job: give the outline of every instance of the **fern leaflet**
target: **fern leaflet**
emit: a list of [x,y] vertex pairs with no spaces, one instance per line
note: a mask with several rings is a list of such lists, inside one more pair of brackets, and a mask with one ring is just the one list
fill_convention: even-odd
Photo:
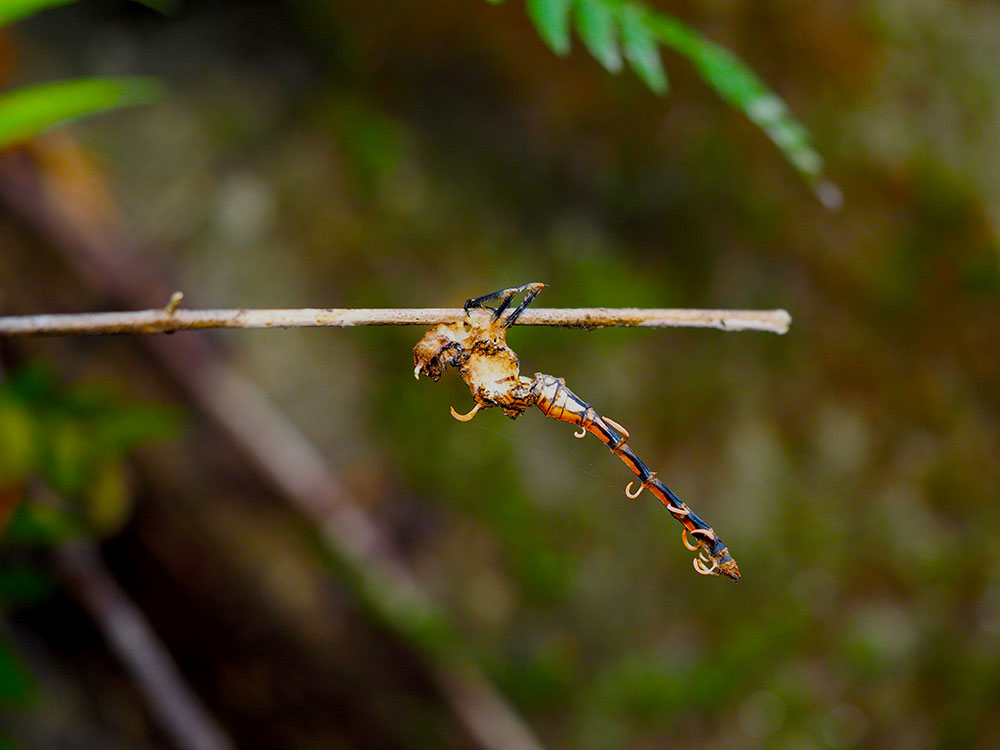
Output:
[[[611,73],[621,71],[623,56],[637,76],[654,92],[664,95],[670,87],[660,56],[659,45],[671,49],[691,61],[701,78],[725,101],[741,111],[769,137],[788,161],[813,188],[823,204],[832,209],[839,206],[840,194],[835,185],[823,179],[823,160],[811,144],[808,131],[791,113],[783,101],[744,63],[727,49],[707,39],[683,22],[634,0],[525,0],[528,16],[547,45],[559,55],[567,55],[571,46],[571,29],[575,29],[590,54]],[[495,4],[503,0],[486,0]]]

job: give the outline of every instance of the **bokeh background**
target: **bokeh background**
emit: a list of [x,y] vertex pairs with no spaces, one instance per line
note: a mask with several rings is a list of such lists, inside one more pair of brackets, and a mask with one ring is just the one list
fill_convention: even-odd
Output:
[[[478,737],[459,707],[489,691],[546,747],[991,748],[1000,745],[1000,410],[1000,10],[994,3],[897,0],[838,2],[667,0],[654,3],[734,51],[766,80],[808,128],[845,200],[840,212],[827,211],[763,133],[714,94],[680,56],[663,55],[673,91],[657,98],[631,73],[609,76],[579,45],[563,60],[541,42],[519,3],[183,0],[166,16],[137,4],[92,0],[49,11],[7,29],[0,41],[0,71],[7,86],[88,75],[150,74],[166,88],[158,103],[79,122],[2,156],[0,287],[4,315],[160,306],[179,288],[188,307],[444,307],[504,286],[544,280],[543,306],[787,308],[795,320],[788,335],[697,331],[514,329],[509,338],[527,372],[550,372],[631,431],[633,448],[728,541],[744,574],[739,585],[694,574],[677,525],[652,497],[624,498],[628,472],[596,440],[572,441],[569,427],[530,412],[514,423],[493,409],[461,425],[447,411],[472,405],[459,378],[413,382],[411,348],[423,331],[415,328],[219,332],[158,337],[59,338],[0,342],[1,365],[52,403],[92,381],[170,414],[171,434],[137,444],[90,516],[101,560],[171,653],[187,685],[238,747],[331,748],[490,747],[505,744],[500,724]],[[161,748],[177,746],[66,577],[57,544],[8,539],[3,554],[3,727],[14,747]],[[345,502],[379,530],[378,548],[356,559],[342,557],[345,537],[290,498],[227,424],[253,418],[266,397],[315,448]],[[374,559],[417,585],[434,613],[396,602]],[[227,366],[261,390],[223,399],[204,362]],[[280,437],[264,449],[295,480],[310,462]],[[24,373],[46,361],[49,392]],[[474,674],[474,687],[441,675]]]

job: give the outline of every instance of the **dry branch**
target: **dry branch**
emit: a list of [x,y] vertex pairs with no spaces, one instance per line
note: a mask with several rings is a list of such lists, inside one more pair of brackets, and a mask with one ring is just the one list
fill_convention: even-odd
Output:
[[102,632],[112,651],[138,686],[152,715],[176,748],[183,750],[228,750],[234,746],[229,737],[210,715],[184,679],[163,643],[158,639],[142,612],[120,587],[101,559],[95,547],[87,542],[58,547],[55,552],[56,565],[73,593],[82,603]]
[[[458,323],[466,315],[462,308],[356,309],[255,309],[190,310],[178,309],[176,294],[165,308],[139,311],[68,314],[53,314],[0,317],[0,336],[112,334],[152,334],[211,328],[238,328],[347,327],[366,325],[427,325]],[[526,310],[517,321],[516,325],[542,325],[590,329],[604,327],[695,327],[728,330],[758,330],[784,334],[788,329],[791,317],[785,310],[763,310],[644,309],[634,308],[539,308]]]
[[[287,500],[321,532],[325,544],[359,582],[366,599],[399,639],[421,656],[457,718],[480,747],[490,750],[534,750],[540,746],[529,725],[490,683],[481,670],[452,645],[434,650],[413,641],[413,634],[400,625],[398,612],[441,612],[373,518],[354,499],[334,468],[261,392],[229,366],[208,340],[194,334],[176,339],[146,337],[144,343],[200,408],[228,433]],[[104,224],[80,213],[71,199],[40,179],[30,158],[0,158],[0,202],[5,210],[46,238],[92,289],[137,307],[169,296],[146,265],[135,256],[115,221]],[[518,324],[582,327],[687,325],[735,330],[753,329],[785,333],[790,319],[785,311],[758,312],[687,310],[610,310],[600,308],[589,310],[528,309]],[[78,316],[33,316],[0,318],[0,336],[99,333],[151,333],[183,330],[182,321],[220,313],[179,309],[176,295],[163,309]],[[373,310],[222,311],[230,316],[228,327],[249,327],[247,317],[263,315],[256,327],[380,325],[455,323],[465,314],[459,309]],[[100,316],[104,329],[64,327]],[[186,328],[223,327],[204,319]],[[286,311],[291,316],[280,321],[269,314]],[[123,320],[133,328],[120,328]]]
[[[400,612],[409,615],[441,611],[393,548],[390,540],[373,518],[354,499],[335,469],[269,399],[225,361],[209,340],[194,334],[177,339],[146,337],[143,343],[187,392],[193,402],[225,430],[279,492],[319,530],[328,550],[345,564],[349,573],[356,578],[365,598],[399,640],[422,659],[459,722],[483,750],[538,750],[540,744],[523,717],[505,700],[477,666],[456,647],[433,650],[413,640],[413,633],[400,625]],[[135,256],[117,228],[91,225],[65,197],[51,191],[37,178],[32,163],[0,158],[0,205],[48,240],[90,288],[137,306],[169,296],[147,265]],[[176,310],[176,296],[172,298],[161,314]]]

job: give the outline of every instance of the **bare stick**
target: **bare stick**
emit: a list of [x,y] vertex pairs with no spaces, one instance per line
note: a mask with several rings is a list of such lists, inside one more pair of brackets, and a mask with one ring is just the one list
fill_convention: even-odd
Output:
[[[140,311],[69,314],[53,314],[0,317],[0,336],[111,334],[152,334],[208,328],[239,328],[348,327],[366,325],[420,325],[451,324],[461,321],[465,315],[463,308],[351,309],[255,309],[187,310],[176,308],[176,294],[166,308]],[[787,332],[791,319],[787,311],[609,308],[539,308],[526,310],[517,320],[516,325],[542,325],[590,329],[604,327],[699,327],[734,331],[745,330],[767,331],[782,334]]]
[[139,687],[153,716],[179,750],[227,750],[233,746],[224,731],[207,712],[196,695],[184,681],[176,665],[140,610],[121,589],[101,560],[95,547],[87,542],[60,546],[55,551],[56,563],[63,577],[99,627],[112,650]]

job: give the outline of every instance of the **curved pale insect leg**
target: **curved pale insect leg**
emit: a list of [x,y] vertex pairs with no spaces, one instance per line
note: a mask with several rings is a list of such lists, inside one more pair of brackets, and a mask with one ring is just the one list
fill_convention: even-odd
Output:
[[481,405],[477,403],[469,412],[462,414],[456,411],[454,407],[450,407],[451,416],[457,420],[463,422],[468,422],[472,420],[481,408]]

